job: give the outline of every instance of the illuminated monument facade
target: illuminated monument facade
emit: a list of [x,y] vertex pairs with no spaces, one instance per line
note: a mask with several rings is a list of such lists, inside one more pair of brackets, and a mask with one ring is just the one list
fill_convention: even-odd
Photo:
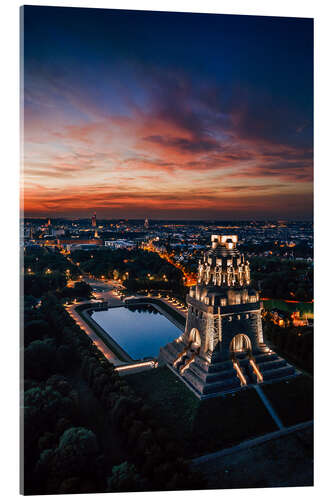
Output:
[[261,313],[262,308],[258,293],[250,287],[250,270],[249,263],[237,248],[238,237],[234,235],[229,236],[213,235],[211,248],[199,263],[197,285],[190,288],[187,298],[188,310],[185,332],[178,338],[160,350],[160,362],[168,364],[171,369],[177,372],[200,398],[219,394],[254,384],[295,375],[295,369],[265,345],[263,339]]

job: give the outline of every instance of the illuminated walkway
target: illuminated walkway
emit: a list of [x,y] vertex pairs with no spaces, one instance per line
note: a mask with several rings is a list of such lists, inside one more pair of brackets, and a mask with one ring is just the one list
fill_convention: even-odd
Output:
[[275,422],[279,429],[283,429],[284,427],[279,417],[269,401],[259,385],[255,385],[254,387],[256,391],[261,399],[264,405],[268,411]]
[[[78,304],[73,304],[65,306],[65,308],[78,325],[91,339],[96,346],[103,354],[115,367],[119,374],[124,375],[131,371],[134,373],[149,369],[155,368],[159,365],[154,361],[141,361],[137,362],[120,360],[110,347],[105,344],[101,338],[90,326],[76,310],[76,306],[88,304],[94,306],[94,301],[87,300]],[[97,286],[98,290],[93,292],[94,297],[107,303],[109,307],[124,306],[124,302],[119,298],[116,288],[124,288],[113,280],[101,280],[89,277],[85,275],[83,279],[93,288]],[[171,299],[157,298],[162,302],[185,318],[187,312],[176,299],[170,298]],[[147,296],[134,296],[138,299],[147,299]],[[69,283],[73,286],[75,282],[73,281]],[[114,339],[110,338],[111,344]]]
[[170,299],[170,300],[163,298],[159,298],[160,301],[163,302],[181,315],[186,319],[187,315],[187,309],[185,310]]
[[139,299],[144,300],[155,299],[165,304],[170,308],[179,313],[182,317],[186,319],[187,315],[187,308],[182,307],[180,303],[175,299],[171,297],[167,299],[167,298],[157,296],[137,295],[133,295],[133,296],[128,298]]
[[[114,353],[101,339],[89,325],[84,321],[80,315],[76,310],[77,304],[72,304],[74,305],[66,306],[66,309],[70,315],[80,327],[91,339],[96,346],[110,362],[116,366],[122,365],[126,364],[126,362],[119,360],[117,356]],[[79,303],[81,304],[94,304],[89,301]]]

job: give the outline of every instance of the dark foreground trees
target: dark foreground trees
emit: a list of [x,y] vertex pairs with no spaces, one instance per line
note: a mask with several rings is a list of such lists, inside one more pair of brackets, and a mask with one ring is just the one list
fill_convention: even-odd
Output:
[[[34,339],[25,349],[26,363],[26,373],[24,403],[25,431],[25,494],[44,494],[117,491],[154,490],[198,488],[203,484],[200,478],[192,474],[177,448],[177,444],[155,419],[153,409],[147,406],[118,374],[85,333],[79,328],[54,295],[43,296],[41,307],[30,322],[30,337]],[[122,457],[111,462],[107,460],[103,448],[103,434],[98,439],[96,432],[81,423],[81,401],[78,392],[73,388],[66,375],[69,366],[82,376],[101,405],[101,411],[109,423],[107,432],[116,433],[122,444]],[[70,352],[67,362],[61,363]],[[34,323],[37,330],[32,334]],[[124,465],[124,453],[127,457]],[[94,428],[99,429],[97,422]]]

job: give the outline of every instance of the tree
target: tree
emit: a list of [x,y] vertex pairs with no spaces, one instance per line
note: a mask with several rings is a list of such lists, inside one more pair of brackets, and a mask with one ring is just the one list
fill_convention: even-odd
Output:
[[49,327],[47,322],[43,320],[33,320],[31,321],[26,323],[24,329],[24,343],[27,347],[32,341],[39,339],[43,339],[43,337],[47,336]]
[[139,475],[134,465],[126,461],[112,468],[112,475],[108,478],[107,483],[107,487],[109,492],[124,492],[139,491],[144,489],[144,482],[143,478]]
[[74,454],[75,454],[87,457],[93,455],[97,453],[99,448],[95,434],[90,430],[83,427],[72,427],[64,432],[59,441],[59,445],[57,449],[61,455],[67,454],[68,447],[72,449]]
[[61,479],[74,477],[79,475],[81,476],[88,472],[93,471],[93,465],[98,454],[99,448],[95,434],[90,430],[83,427],[71,427],[64,432],[59,441],[58,447],[50,453],[46,454],[42,454],[36,468],[42,468],[52,477],[57,477]]
[[53,372],[55,365],[56,345],[54,339],[45,339],[44,341],[36,340],[30,343],[28,347],[25,350],[24,357],[25,371],[25,375],[33,378],[42,379],[44,378]]
[[75,283],[74,288],[77,297],[85,297],[89,298],[90,297],[92,292],[92,287],[91,289],[90,285],[83,281],[82,281]]
[[296,299],[302,301],[302,300],[306,300],[307,296],[307,294],[304,288],[300,286],[296,291],[295,294]]

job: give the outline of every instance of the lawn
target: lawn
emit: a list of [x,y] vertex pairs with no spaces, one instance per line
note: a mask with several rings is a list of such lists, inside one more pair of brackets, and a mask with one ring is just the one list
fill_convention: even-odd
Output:
[[300,375],[296,377],[288,380],[265,385],[261,386],[263,390],[281,419],[284,425],[288,426],[303,422],[308,421],[313,419],[313,380],[311,377],[304,375]]
[[224,396],[200,401],[166,366],[154,370],[126,376],[127,381],[154,409],[155,417],[173,435],[181,449],[181,454],[192,457],[215,451],[254,437],[277,429],[274,423],[255,390],[249,389]]
[[250,488],[296,487],[313,485],[313,426],[293,433],[247,448],[225,456],[215,458],[204,463],[192,465],[194,472],[200,471],[206,480],[208,489]]

